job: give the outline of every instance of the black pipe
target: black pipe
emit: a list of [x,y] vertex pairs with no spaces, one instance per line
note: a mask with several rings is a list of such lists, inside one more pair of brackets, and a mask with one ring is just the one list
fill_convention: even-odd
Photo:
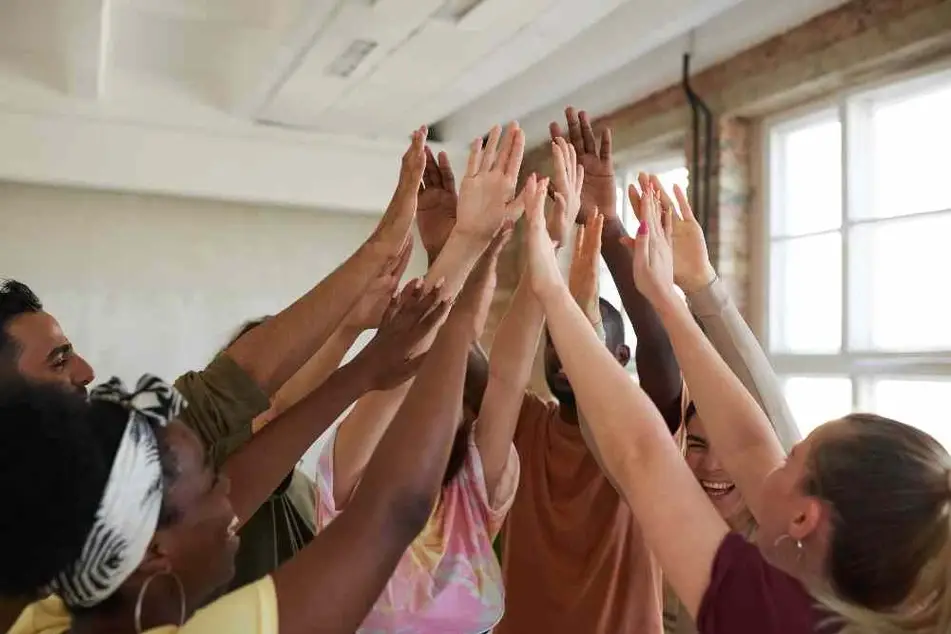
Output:
[[[713,203],[711,182],[714,145],[713,140],[714,136],[712,112],[704,101],[694,92],[690,83],[690,53],[685,53],[683,57],[683,69],[682,86],[691,108],[693,141],[692,164],[690,170],[690,176],[692,180],[691,195],[691,204],[701,224],[705,237],[709,233],[709,216]],[[700,175],[700,122],[703,118],[704,136],[704,162],[702,179]]]
[[697,215],[702,213],[699,194],[701,185],[699,177],[700,160],[699,135],[700,129],[699,120],[700,114],[696,102],[696,96],[693,92],[689,80],[690,53],[684,53],[683,60],[682,86],[691,108],[692,132],[692,152],[691,163],[689,167],[690,186],[690,203]]

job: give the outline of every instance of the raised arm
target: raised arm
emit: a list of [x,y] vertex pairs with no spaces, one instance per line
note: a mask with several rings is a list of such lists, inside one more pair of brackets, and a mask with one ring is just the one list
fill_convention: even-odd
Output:
[[619,489],[640,523],[647,544],[685,605],[695,614],[708,584],[710,571],[717,548],[728,531],[727,525],[709,502],[678,451],[659,412],[640,387],[636,385],[601,343],[559,275],[550,243],[537,216],[529,207],[531,233],[529,259],[533,288],[543,305],[553,341],[588,425],[587,433],[612,481]]
[[[635,286],[630,256],[621,241],[629,235],[617,211],[617,183],[614,171],[611,132],[605,128],[597,139],[587,114],[569,107],[566,111],[568,130],[567,136],[576,149],[579,162],[585,167],[585,185],[582,194],[581,221],[585,219],[588,212],[596,208],[605,216],[602,243],[602,255],[618,290],[625,310],[630,319],[636,336],[635,361],[641,386],[661,411],[672,433],[680,426],[682,381],[679,368],[667,335],[656,313]],[[552,137],[562,136],[562,129],[554,122],[551,127]]]
[[[471,146],[467,170],[462,182],[457,211],[458,218],[444,246],[425,276],[425,289],[441,282],[441,297],[450,299],[456,296],[476,263],[503,223],[515,219],[521,212],[521,200],[513,197],[518,172],[524,151],[524,133],[513,123],[503,135],[500,126],[493,128],[483,149],[481,139],[476,139]],[[338,428],[333,448],[334,480],[334,500],[338,505],[346,502],[362,476],[368,462],[410,387],[406,384],[384,393],[372,393],[363,398]],[[417,351],[424,352],[432,344],[432,333],[418,344]]]
[[350,634],[357,629],[389,580],[403,553],[425,524],[437,498],[457,428],[453,423],[461,418],[462,392],[467,350],[482,331],[490,302],[501,239],[491,248],[473,274],[433,344],[390,429],[384,435],[367,468],[362,484],[357,490],[350,505],[297,556],[274,573],[281,634]]
[[407,267],[411,256],[413,243],[411,238],[405,244],[399,259],[391,262],[377,278],[373,280],[358,301],[324,345],[274,395],[271,407],[254,420],[252,429],[256,432],[271,420],[304,398],[325,381],[339,366],[359,335],[366,331],[378,328]]
[[[702,412],[710,443],[740,490],[754,517],[759,517],[763,502],[761,491],[762,484],[768,474],[784,462],[785,453],[766,415],[742,383],[718,353],[694,320],[687,306],[668,288],[654,288],[644,285],[652,293],[650,298],[668,331],[693,401],[698,411]],[[691,208],[687,205],[681,209],[686,221],[694,222]],[[670,231],[673,235],[674,214],[668,211]]]
[[411,284],[397,298],[393,298],[376,336],[353,361],[337,370],[321,385],[302,400],[277,417],[227,460],[223,468],[232,484],[230,499],[241,522],[246,521],[276,488],[307,450],[333,423],[344,410],[369,389],[387,389],[405,382],[415,371],[423,359],[409,356],[414,345],[433,328],[446,311],[431,310],[438,300],[438,292],[422,293],[419,284]]
[[[765,412],[784,448],[787,452],[802,438],[783,395],[781,384],[759,343],[729,295],[723,283],[717,276],[709,259],[702,229],[694,217],[683,191],[675,185],[674,192],[681,209],[681,215],[673,214],[674,274],[675,282],[684,291],[691,311],[699,320],[707,337],[719,354]],[[666,195],[655,177],[651,180],[662,195],[662,203]]]
[[424,150],[426,131],[425,126],[414,132],[411,146],[403,157],[398,184],[392,200],[373,234],[349,259],[307,293],[275,316],[240,338],[226,350],[226,354],[238,364],[268,396],[273,395],[321,348],[370,283],[383,269],[387,263],[398,259],[409,234],[416,208],[418,187],[425,164]]

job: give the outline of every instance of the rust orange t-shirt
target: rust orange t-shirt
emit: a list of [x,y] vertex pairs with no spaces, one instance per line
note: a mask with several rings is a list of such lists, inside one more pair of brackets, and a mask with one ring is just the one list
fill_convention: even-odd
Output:
[[515,437],[521,465],[520,485],[502,533],[503,574],[506,592],[505,614],[493,634],[579,634],[660,634],[662,630],[662,582],[660,570],[645,545],[641,531],[630,510],[602,472],[585,444],[579,427],[560,420],[558,405],[545,402],[526,392]]

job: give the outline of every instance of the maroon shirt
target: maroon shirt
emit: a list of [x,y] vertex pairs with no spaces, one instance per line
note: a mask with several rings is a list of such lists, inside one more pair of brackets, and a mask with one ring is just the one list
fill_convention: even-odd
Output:
[[724,539],[715,557],[710,583],[701,603],[697,620],[698,630],[701,634],[813,634],[817,633],[832,634],[833,629],[819,627],[828,617],[807,593],[799,581],[768,564],[755,545],[750,544],[738,534],[730,534]]

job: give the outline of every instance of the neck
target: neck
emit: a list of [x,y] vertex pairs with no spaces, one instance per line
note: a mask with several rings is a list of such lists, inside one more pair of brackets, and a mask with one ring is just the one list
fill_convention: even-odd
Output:
[[742,535],[750,540],[756,527],[756,523],[748,508],[744,507],[745,508],[729,517],[724,518],[732,532]]
[[[135,610],[139,587],[137,586],[124,592],[125,588],[119,590],[118,594],[109,600],[112,604],[108,606],[81,612],[73,617],[71,634],[136,634]],[[144,632],[167,625],[180,625],[181,615],[180,594],[170,581],[167,585],[162,578],[157,578],[149,586],[147,596],[143,599],[141,615],[141,631]]]

